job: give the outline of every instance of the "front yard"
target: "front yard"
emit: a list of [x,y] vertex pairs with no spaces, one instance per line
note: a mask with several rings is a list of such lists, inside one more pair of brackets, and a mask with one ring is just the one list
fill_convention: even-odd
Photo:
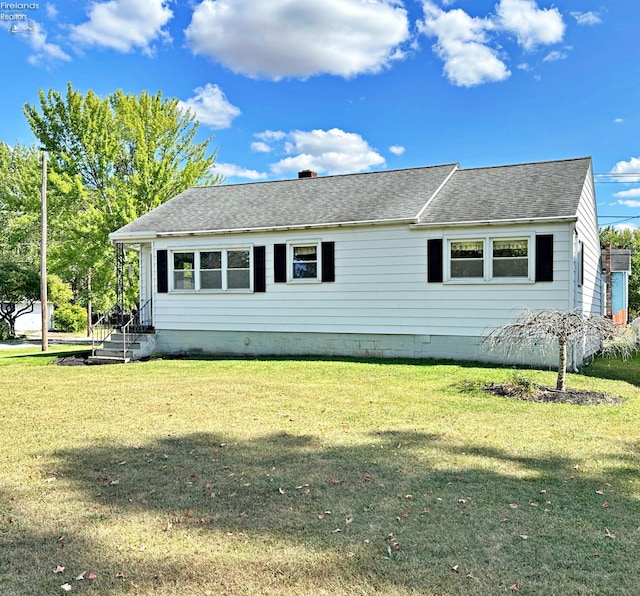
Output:
[[[607,392],[625,398],[622,405],[583,406],[526,402],[483,392],[483,386],[512,378],[512,370],[457,363],[366,362],[329,360],[158,360],[121,366],[50,366],[53,351],[44,356],[34,349],[0,352],[0,593],[9,595],[76,594],[545,594],[637,594],[640,568],[640,358],[625,363],[598,361],[584,375],[568,375],[570,387]],[[554,384],[555,372],[526,371],[522,374],[541,384]]]

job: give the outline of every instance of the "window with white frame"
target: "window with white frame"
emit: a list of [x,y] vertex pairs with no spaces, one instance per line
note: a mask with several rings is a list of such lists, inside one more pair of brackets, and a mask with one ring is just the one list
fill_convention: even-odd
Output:
[[528,277],[529,273],[529,243],[527,238],[520,238],[518,239],[492,239],[492,277]]
[[195,254],[192,252],[177,252],[173,254],[173,279],[174,289],[185,290],[191,290],[195,289]]
[[291,244],[291,260],[292,266],[291,277],[293,280],[300,279],[312,280],[313,279],[318,279],[318,274],[319,252],[317,243],[311,244]]
[[173,253],[173,290],[198,290],[228,291],[251,290],[251,251],[247,248],[239,249],[224,249],[178,252]]
[[511,279],[516,280],[528,280],[531,275],[530,267],[531,239],[527,237],[506,238],[498,237],[482,237],[484,238],[452,239],[448,241],[448,278],[453,281],[471,280],[494,281]]
[[484,240],[480,239],[472,239],[470,240],[456,240],[450,242],[450,277],[454,279],[459,278],[484,278]]

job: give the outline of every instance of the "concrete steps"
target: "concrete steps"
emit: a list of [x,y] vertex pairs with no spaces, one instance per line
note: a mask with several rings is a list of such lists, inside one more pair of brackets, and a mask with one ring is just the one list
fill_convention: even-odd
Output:
[[100,347],[95,350],[95,354],[89,357],[89,361],[96,364],[111,364],[124,363],[150,356],[155,352],[155,333],[127,334],[126,340],[122,332],[114,332]]

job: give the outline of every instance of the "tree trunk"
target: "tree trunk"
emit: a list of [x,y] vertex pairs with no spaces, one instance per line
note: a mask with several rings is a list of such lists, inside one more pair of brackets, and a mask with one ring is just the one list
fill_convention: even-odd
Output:
[[567,354],[567,342],[566,338],[559,337],[558,340],[559,355],[558,364],[558,371],[556,389],[562,391],[566,391],[566,376]]

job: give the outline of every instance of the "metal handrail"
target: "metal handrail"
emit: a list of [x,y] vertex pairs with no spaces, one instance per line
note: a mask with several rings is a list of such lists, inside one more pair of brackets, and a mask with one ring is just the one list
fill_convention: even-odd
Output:
[[[118,327],[122,334],[123,348],[122,352],[124,360],[126,357],[128,346],[135,342],[140,336],[144,329],[151,327],[151,299],[149,299],[138,309],[133,314],[129,315],[125,314],[117,304],[108,309],[104,314],[100,316],[96,322],[92,327],[92,356],[95,356],[97,347],[103,344]],[[136,335],[133,339],[129,339],[132,335]]]
[[[121,331],[123,338],[123,359],[125,359],[126,361],[128,345],[135,343],[142,333],[142,328],[144,327],[142,318],[146,313],[147,307],[150,307],[151,303],[151,299],[149,299],[135,312],[130,317],[128,321],[121,326]],[[137,328],[137,331],[134,332],[136,336],[133,340],[127,342],[127,335],[134,335],[130,331],[131,328]]]
[[119,307],[117,304],[112,306],[103,314],[97,320],[91,327],[92,349],[92,356],[95,356],[97,346],[102,345],[106,339],[111,335],[116,326],[111,323],[115,314],[121,312]]

